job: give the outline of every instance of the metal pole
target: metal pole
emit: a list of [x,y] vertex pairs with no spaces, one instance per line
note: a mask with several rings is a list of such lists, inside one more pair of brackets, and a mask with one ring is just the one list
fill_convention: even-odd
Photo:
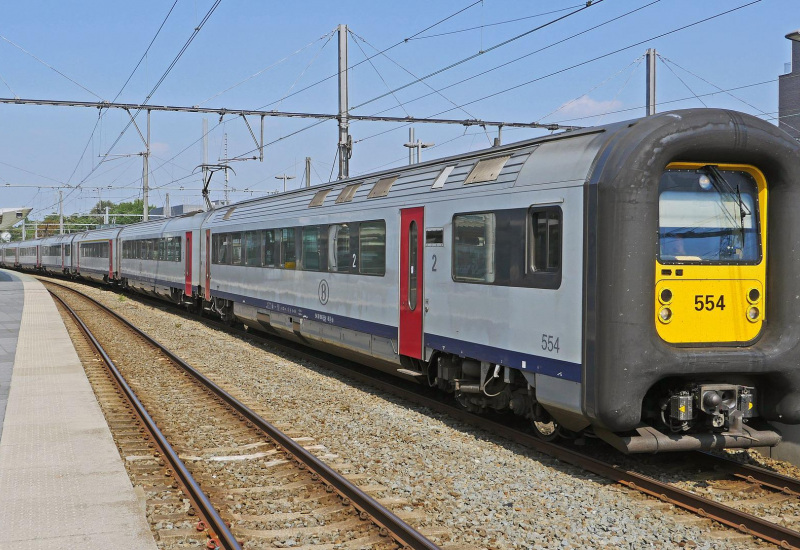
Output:
[[[207,182],[208,148],[208,122],[207,118],[203,118],[202,124],[203,132],[202,136],[203,142],[203,155],[202,170],[203,188],[205,188]],[[211,204],[207,196],[206,195],[207,206],[210,210]]]
[[[262,114],[260,121],[260,143],[261,143],[259,155],[260,162],[263,162],[264,156],[264,120],[265,116]],[[227,159],[227,153],[226,156]]]
[[[224,199],[226,205],[230,203],[229,198],[229,191],[228,186],[229,176],[227,168],[225,170]],[[228,157],[227,136],[225,132],[224,137],[224,157],[227,161]]]
[[23,241],[26,240],[26,218],[23,218],[22,223],[22,239]]
[[164,216],[166,218],[171,217],[171,209],[169,193],[165,194]]
[[648,49],[646,53],[646,116],[650,116],[656,113],[656,49]]
[[107,225],[109,224],[109,207],[107,206],[105,207],[104,220],[104,224]]
[[409,127],[409,165],[414,164],[414,147],[415,131],[413,127]]
[[63,194],[62,190],[59,190],[59,234],[62,235],[64,234],[63,207]]
[[306,157],[305,160],[306,165],[305,169],[306,175],[306,186],[307,188],[311,186],[311,157]]
[[351,152],[350,148],[348,116],[349,105],[348,98],[348,58],[347,49],[348,45],[346,25],[339,25],[338,29],[339,43],[338,57],[339,61],[339,112],[338,116],[339,128],[339,172],[338,179],[343,179],[349,177],[349,160]]
[[150,150],[150,117],[151,111],[147,109],[147,122],[146,145],[146,149],[144,153],[143,166],[143,221],[149,221],[149,160]]

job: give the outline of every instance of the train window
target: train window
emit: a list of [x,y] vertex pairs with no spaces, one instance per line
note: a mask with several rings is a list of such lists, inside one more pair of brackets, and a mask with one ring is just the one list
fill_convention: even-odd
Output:
[[352,201],[353,198],[356,192],[361,185],[360,181],[359,183],[348,184],[340,193],[334,203],[339,204]]
[[348,224],[338,224],[336,225],[330,225],[328,229],[328,246],[329,270],[333,272],[349,272],[357,258],[352,258],[350,247],[350,228]]
[[263,262],[262,259],[262,231],[249,231],[244,234],[245,244],[245,266],[261,266]]
[[475,166],[465,180],[465,184],[472,184],[493,181],[497,180],[498,176],[505,165],[510,158],[510,154],[505,156],[480,160]]
[[212,236],[213,248],[212,263],[224,265],[230,265],[231,261],[231,234],[216,234]]
[[412,220],[409,229],[409,267],[408,288],[408,306],[411,311],[416,310],[417,300],[417,292],[418,270],[417,262],[418,244],[418,233],[417,222]]
[[391,177],[383,178],[376,182],[369,194],[367,198],[378,198],[382,197],[387,196],[392,186],[397,179],[397,176],[393,176]]
[[713,166],[705,166],[698,170],[667,170],[662,174],[659,184],[659,240],[658,259],[663,263],[735,263],[756,264],[761,261],[761,245],[758,208],[758,189],[755,180],[749,173],[741,171],[721,170]]
[[562,213],[559,207],[551,207],[553,208],[537,209],[531,211],[531,234],[529,240],[529,269],[533,272],[554,272],[560,269],[562,241]]
[[382,276],[385,274],[386,258],[386,229],[384,220],[379,221],[363,222],[359,224],[359,254],[358,263],[359,273],[369,275],[377,275]]
[[285,269],[296,269],[296,253],[295,230],[294,228],[285,228],[280,230],[279,229],[281,256],[281,267]]
[[494,213],[455,215],[453,221],[453,231],[454,245],[452,274],[454,281],[493,283],[495,279],[495,245],[496,217]]
[[302,269],[309,271],[319,271],[323,270],[323,253],[325,237],[321,226],[307,226],[302,228],[301,248],[302,256]]
[[271,229],[263,231],[262,237],[264,256],[263,266],[268,267],[275,267],[277,254],[276,253],[277,247],[276,249],[275,231]]
[[231,248],[231,265],[242,265],[242,259],[243,254],[242,247],[242,233],[237,232],[229,235],[230,244]]
[[425,246],[443,246],[443,228],[428,228],[425,233],[426,237]]
[[66,245],[64,247],[64,254],[67,258],[68,257],[71,255],[71,247]]

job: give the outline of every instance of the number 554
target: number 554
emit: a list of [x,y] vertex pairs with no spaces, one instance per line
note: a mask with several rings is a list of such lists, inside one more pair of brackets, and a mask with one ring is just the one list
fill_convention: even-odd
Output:
[[720,295],[718,300],[715,295],[695,295],[694,299],[695,311],[702,311],[704,310],[709,311],[716,309],[724,310],[726,306],[725,307],[724,295]]
[[553,352],[551,351],[559,352],[559,338],[552,335],[542,334],[542,350],[548,351]]

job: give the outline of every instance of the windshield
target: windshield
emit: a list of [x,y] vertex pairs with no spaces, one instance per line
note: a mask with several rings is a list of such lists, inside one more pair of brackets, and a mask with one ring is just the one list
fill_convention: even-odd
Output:
[[663,263],[758,263],[761,258],[757,201],[757,184],[749,173],[738,171],[701,170],[668,170],[662,175],[659,186],[659,260]]

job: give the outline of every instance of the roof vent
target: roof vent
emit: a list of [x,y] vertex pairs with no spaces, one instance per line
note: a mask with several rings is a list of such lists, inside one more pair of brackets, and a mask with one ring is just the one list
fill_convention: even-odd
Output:
[[356,192],[361,185],[360,181],[359,183],[348,184],[340,193],[334,203],[339,204],[352,201],[353,198]]
[[452,172],[456,166],[446,166],[440,173],[437,177],[432,185],[431,189],[441,189]]
[[390,176],[392,177],[382,178],[374,185],[367,198],[378,198],[382,197],[387,196],[393,184],[397,180],[397,176]]
[[309,204],[309,207],[317,207],[322,206],[327,195],[332,189],[325,189],[317,192],[314,196]]
[[224,215],[222,219],[225,220],[229,220],[231,216],[236,208],[235,206],[231,207],[230,207]]
[[465,185],[470,184],[494,181],[497,179],[501,171],[507,162],[511,158],[510,154],[505,156],[492,158],[481,160],[477,163],[468,176],[465,181]]

